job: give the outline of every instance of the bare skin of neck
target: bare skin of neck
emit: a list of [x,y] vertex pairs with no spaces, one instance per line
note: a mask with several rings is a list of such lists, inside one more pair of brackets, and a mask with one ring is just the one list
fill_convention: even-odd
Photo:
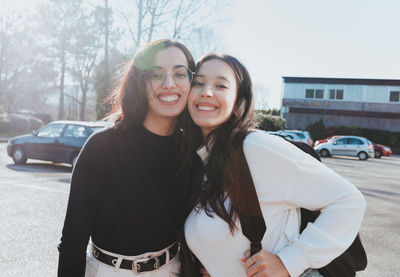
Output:
[[163,136],[167,136],[172,135],[175,129],[177,122],[177,118],[175,117],[164,117],[156,116],[153,114],[148,112],[144,121],[143,122],[144,127],[151,132],[158,135]]

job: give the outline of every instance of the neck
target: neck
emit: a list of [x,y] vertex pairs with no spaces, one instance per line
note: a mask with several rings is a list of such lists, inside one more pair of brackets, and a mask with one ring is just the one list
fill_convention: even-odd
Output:
[[163,136],[167,136],[172,135],[175,129],[177,121],[177,117],[157,117],[151,114],[152,113],[147,113],[145,120],[143,122],[144,127],[151,132],[155,134]]
[[213,129],[209,128],[201,128],[201,130],[203,137],[204,141],[206,140],[208,135]]

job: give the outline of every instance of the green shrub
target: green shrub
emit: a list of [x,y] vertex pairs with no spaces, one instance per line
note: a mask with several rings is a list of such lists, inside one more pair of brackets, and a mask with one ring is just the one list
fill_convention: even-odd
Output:
[[267,114],[262,111],[256,111],[255,115],[256,119],[256,128],[263,130],[270,131],[275,131],[287,128],[287,124],[285,119],[279,116],[271,115]]
[[0,117],[0,132],[3,133],[28,133],[34,130],[36,130],[43,126],[43,122],[38,118],[35,117],[31,115],[21,114],[1,114]]
[[4,114],[0,114],[0,133],[5,133],[11,130],[11,122],[8,117]]

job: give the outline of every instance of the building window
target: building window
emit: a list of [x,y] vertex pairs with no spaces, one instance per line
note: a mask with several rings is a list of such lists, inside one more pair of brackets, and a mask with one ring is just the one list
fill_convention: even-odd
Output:
[[399,102],[400,98],[400,91],[390,91],[390,97],[389,101],[392,102]]
[[324,98],[324,90],[320,89],[315,89],[317,90],[311,89],[306,89],[306,92],[305,97],[308,98],[316,98],[320,99]]
[[314,98],[314,90],[312,89],[306,89],[306,93],[305,97],[308,98]]
[[336,89],[330,89],[329,92],[330,92],[329,94],[329,98],[332,99],[342,100],[343,98],[344,93],[343,89],[339,89],[335,90]]

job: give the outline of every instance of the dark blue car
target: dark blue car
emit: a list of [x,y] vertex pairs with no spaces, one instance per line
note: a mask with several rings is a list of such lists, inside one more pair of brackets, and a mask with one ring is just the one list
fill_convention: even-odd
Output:
[[55,121],[44,126],[38,130],[26,135],[18,136],[10,139],[7,146],[7,151],[9,156],[12,157],[15,164],[25,164],[28,159],[36,159],[50,161],[57,163],[69,163],[74,166],[77,157],[82,147],[88,138],[92,133],[104,128],[112,126],[113,123],[101,121],[90,122],[78,121]]

